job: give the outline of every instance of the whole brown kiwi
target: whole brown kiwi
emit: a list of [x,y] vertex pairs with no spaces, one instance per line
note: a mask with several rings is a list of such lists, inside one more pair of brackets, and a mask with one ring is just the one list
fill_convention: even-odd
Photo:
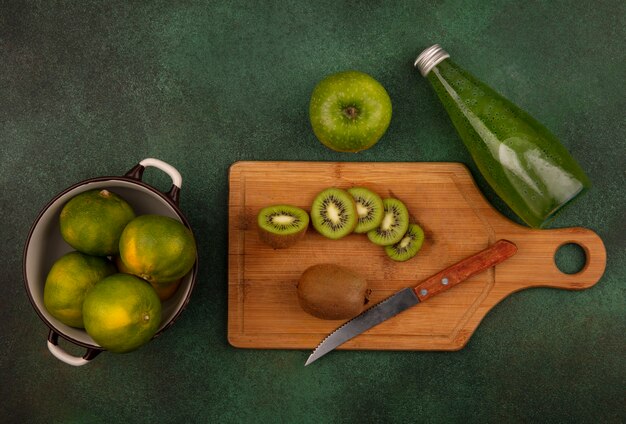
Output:
[[339,265],[326,263],[311,266],[303,272],[298,282],[297,288],[299,304],[304,311],[318,318],[330,320],[348,319],[360,314],[363,310],[364,305],[368,302],[371,291],[365,278],[349,269]]

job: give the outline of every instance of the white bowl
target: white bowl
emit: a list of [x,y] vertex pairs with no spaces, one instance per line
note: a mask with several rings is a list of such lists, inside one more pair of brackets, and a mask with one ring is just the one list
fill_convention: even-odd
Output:
[[[71,365],[84,365],[104,350],[84,330],[65,325],[51,315],[44,306],[43,299],[44,286],[47,275],[54,262],[65,253],[74,250],[62,238],[59,227],[59,215],[66,202],[76,195],[85,191],[95,189],[106,189],[123,197],[133,208],[136,214],[155,214],[167,216],[178,220],[191,229],[188,222],[178,207],[178,200],[182,179],[179,172],[170,165],[157,159],[149,158],[142,161],[122,177],[100,177],[86,180],[71,186],[54,197],[42,210],[31,227],[25,247],[23,261],[23,272],[26,289],[34,309],[49,328],[48,347],[54,356]],[[183,279],[175,294],[162,304],[162,319],[161,324],[154,337],[157,337],[173,324],[188,303],[197,275],[198,264],[197,257],[194,267]],[[171,190],[166,194],[141,181],[143,172],[147,166],[154,166],[165,172],[171,177],[173,182]],[[81,357],[70,355],[58,346],[59,336],[75,344],[87,348],[86,353]]]

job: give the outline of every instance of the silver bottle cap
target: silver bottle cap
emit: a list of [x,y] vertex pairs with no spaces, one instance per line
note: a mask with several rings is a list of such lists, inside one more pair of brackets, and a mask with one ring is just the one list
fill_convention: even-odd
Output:
[[444,50],[437,44],[436,44],[424,50],[416,59],[414,63],[414,66],[419,69],[420,73],[425,77],[435,66],[445,59],[450,57],[448,53]]

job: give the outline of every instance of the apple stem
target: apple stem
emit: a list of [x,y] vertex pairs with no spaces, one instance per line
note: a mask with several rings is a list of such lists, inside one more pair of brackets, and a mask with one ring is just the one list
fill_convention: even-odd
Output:
[[343,113],[350,119],[354,120],[358,116],[359,112],[357,108],[353,106],[349,106],[343,109]]

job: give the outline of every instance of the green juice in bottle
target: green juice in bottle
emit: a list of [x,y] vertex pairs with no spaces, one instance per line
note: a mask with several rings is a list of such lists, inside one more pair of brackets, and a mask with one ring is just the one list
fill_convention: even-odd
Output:
[[421,52],[414,64],[430,82],[450,117],[456,129],[480,171],[494,190],[522,220],[532,227],[541,228],[567,203],[590,188],[590,181],[578,164],[561,143],[546,128],[525,112],[450,60],[448,54],[437,44]]

